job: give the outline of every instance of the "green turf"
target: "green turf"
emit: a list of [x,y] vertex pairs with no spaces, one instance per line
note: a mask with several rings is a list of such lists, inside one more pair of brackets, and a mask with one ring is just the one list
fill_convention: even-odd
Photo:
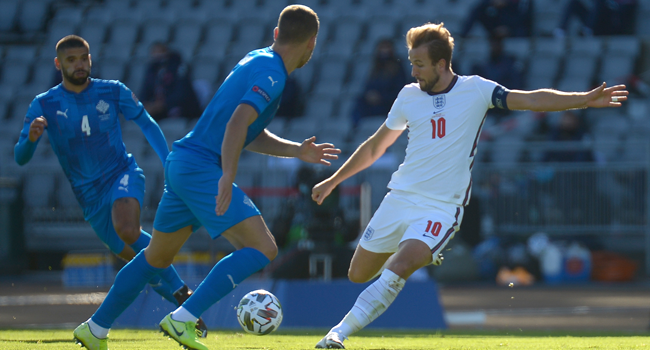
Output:
[[[533,350],[564,349],[650,349],[650,335],[625,333],[565,332],[428,332],[364,331],[344,343],[348,349],[378,350],[383,349],[444,349],[453,350],[488,349],[529,349]],[[252,349],[285,350],[312,349],[325,332],[321,331],[303,331],[285,332],[264,336],[253,336],[231,331],[212,331],[205,342],[210,349]],[[44,349],[55,350],[80,349],[72,340],[72,330],[0,330],[0,350]],[[109,349],[113,350],[162,349],[181,349],[175,342],[152,330],[112,330],[110,336]]]

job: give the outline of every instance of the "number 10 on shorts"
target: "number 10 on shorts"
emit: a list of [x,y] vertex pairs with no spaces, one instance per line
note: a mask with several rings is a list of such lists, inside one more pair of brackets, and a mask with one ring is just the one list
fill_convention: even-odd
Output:
[[437,237],[439,234],[442,228],[442,224],[439,222],[435,222],[435,223],[430,220],[428,220],[427,226],[425,230],[425,233],[429,233],[429,232],[435,237]]

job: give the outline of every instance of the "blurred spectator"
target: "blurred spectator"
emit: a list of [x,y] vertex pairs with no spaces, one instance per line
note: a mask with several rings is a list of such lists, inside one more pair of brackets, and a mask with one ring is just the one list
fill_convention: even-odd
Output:
[[580,21],[582,25],[581,34],[586,36],[595,35],[629,35],[634,34],[636,11],[638,0],[570,0],[566,6],[559,25],[554,31],[555,37],[564,37],[569,25],[570,21],[573,17],[577,17]]
[[529,0],[479,0],[474,7],[466,19],[461,32],[461,37],[466,37],[470,31],[475,22],[481,23],[490,36],[509,37],[523,37],[530,36],[531,32],[532,14],[532,6]]
[[303,166],[297,171],[295,187],[298,195],[290,197],[284,201],[279,213],[273,221],[272,228],[276,242],[281,251],[278,257],[268,268],[274,278],[309,278],[309,256],[315,253],[332,255],[332,274],[334,278],[346,277],[349,264],[353,251],[347,244],[358,236],[358,223],[346,220],[343,209],[340,205],[340,191],[337,187],[326,200],[319,206],[311,198],[311,190],[313,186],[328,177],[330,173],[320,173],[310,166]]
[[[583,191],[579,188],[594,189],[598,187],[594,171],[586,170],[563,171],[561,167],[553,170],[548,188],[554,214],[569,224],[583,224],[595,220],[588,214],[598,212],[597,208],[608,201],[597,195],[597,191]],[[576,111],[569,110],[562,113],[558,125],[550,129],[549,141],[571,141],[578,142],[584,140],[588,135],[581,117]],[[591,149],[582,149],[570,146],[560,150],[551,150],[544,153],[543,161],[550,162],[590,162],[595,161]]]
[[190,70],[187,64],[183,63],[180,54],[169,49],[164,43],[158,42],[152,44],[150,51],[150,59],[146,71],[143,84],[143,89],[139,97],[147,110],[156,121],[172,117],[180,117],[191,119],[199,117],[202,112],[200,104],[192,85]]
[[[476,63],[472,68],[471,75],[478,75],[487,79],[498,82],[509,89],[523,89],[523,78],[521,65],[514,56],[508,54],[503,51],[503,43],[501,37],[497,36],[491,36],[490,41],[490,56],[488,61]],[[498,118],[510,114],[509,110],[494,108],[488,112]]]
[[290,118],[298,117],[303,115],[304,107],[304,95],[302,89],[297,80],[290,76],[289,76],[286,81],[280,104],[277,113],[276,111],[276,116]]
[[386,116],[390,110],[393,102],[401,90],[407,82],[407,78],[406,73],[400,61],[395,54],[395,49],[392,40],[388,39],[382,39],[377,44],[374,57],[373,64],[363,91],[361,96],[358,97],[357,102],[352,115],[352,122],[354,127],[358,126],[359,121],[362,117],[381,115]]
[[[587,132],[580,116],[574,111],[570,110],[562,113],[558,125],[550,129],[549,136],[549,141],[583,141],[587,136]],[[555,150],[546,152],[543,160],[547,162],[590,162],[594,160],[592,152],[588,150],[573,150],[570,148],[567,150]]]

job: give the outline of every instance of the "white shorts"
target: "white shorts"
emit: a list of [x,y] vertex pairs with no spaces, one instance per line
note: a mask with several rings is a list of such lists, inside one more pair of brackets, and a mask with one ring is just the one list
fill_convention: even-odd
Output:
[[452,203],[448,203],[425,198],[405,192],[393,190],[386,195],[369,223],[360,240],[359,245],[370,252],[379,253],[392,253],[397,252],[400,243],[409,239],[415,239],[423,242],[428,245],[435,260],[459,228],[465,208]]

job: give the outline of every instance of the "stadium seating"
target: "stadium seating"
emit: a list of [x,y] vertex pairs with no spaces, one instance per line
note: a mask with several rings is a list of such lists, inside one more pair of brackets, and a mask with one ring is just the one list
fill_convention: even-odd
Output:
[[138,60],[133,62],[129,65],[126,77],[123,81],[136,95],[140,94],[142,90],[142,86],[145,72],[147,61],[142,60]]
[[93,46],[103,44],[106,36],[107,28],[107,24],[100,20],[95,19],[91,18],[87,18],[80,26],[78,33],[91,44],[91,51],[93,51]]
[[53,48],[59,40],[63,37],[75,32],[79,21],[73,20],[69,18],[56,18],[51,21],[49,26],[45,47]]
[[587,55],[578,53],[575,53],[567,55],[565,63],[565,68],[562,74],[562,78],[575,78],[591,80],[593,77],[597,63],[597,57]]
[[160,42],[167,43],[169,38],[171,30],[170,23],[163,19],[159,18],[152,18],[143,22],[141,25],[142,34],[140,42],[141,46],[149,47],[152,43],[156,42]]
[[534,54],[530,59],[527,77],[526,88],[530,89],[547,88],[554,86],[554,82],[560,68],[560,62],[559,57],[542,53]]
[[530,39],[526,38],[506,38],[503,42],[503,48],[506,53],[513,55],[520,60],[526,61],[532,52],[532,44]]
[[318,119],[323,120],[332,116],[333,115],[336,101],[336,98],[330,93],[325,92],[320,94],[314,94],[310,100],[306,108],[305,117],[311,119]]
[[20,11],[17,17],[18,25],[21,31],[26,32],[35,32],[43,29],[46,22],[45,20],[48,14],[49,6],[52,0],[23,0],[21,3]]
[[[24,35],[25,41],[9,40],[0,43],[0,117],[3,127],[0,132],[0,160],[13,155],[13,146],[21,128],[26,109],[34,95],[50,87],[55,73],[52,62],[54,45],[63,36],[76,33],[89,40],[94,63],[93,76],[123,80],[137,95],[140,91],[150,43],[163,40],[179,51],[186,62],[191,64],[194,79],[213,92],[242,56],[251,50],[271,43],[278,12],[289,2],[282,0],[90,0],[61,3],[50,0],[0,0],[0,34]],[[385,120],[385,116],[363,119],[358,128],[352,131],[349,118],[358,95],[363,89],[377,41],[383,38],[394,38],[399,56],[408,70],[403,38],[409,28],[428,22],[444,21],[455,36],[476,0],[354,0],[306,0],[299,2],[309,5],[319,13],[321,24],[317,47],[310,63],[292,74],[307,96],[305,115],[292,120],[277,119],[270,127],[272,131],[298,141],[314,133],[322,141],[334,141],[348,153],[367,138]],[[587,90],[602,80],[610,84],[624,82],[641,67],[644,57],[642,42],[650,33],[650,21],[636,20],[638,36],[578,37],[572,29],[563,40],[551,37],[566,0],[539,0],[534,3],[533,37],[527,38],[507,38],[504,42],[505,51],[515,56],[524,67],[525,87],[529,89],[551,87],[566,90]],[[614,118],[592,118],[587,114],[598,150],[607,161],[616,161],[620,150],[628,160],[640,159],[633,145],[641,138],[640,133],[648,112],[647,101],[633,101]],[[486,60],[490,54],[487,35],[480,25],[475,25],[467,38],[457,38],[453,66],[458,72],[466,73],[473,63]],[[519,159],[521,150],[506,145],[519,144],[529,131],[513,131],[514,135],[497,136],[490,150],[481,156],[502,162]],[[124,138],[128,149],[144,164],[159,162],[137,126],[128,120],[123,125]],[[187,126],[160,124],[171,142],[187,131]],[[650,18],[650,0],[639,0],[638,20]],[[401,160],[407,136],[405,131],[390,151]],[[245,153],[241,163],[259,167],[260,158]],[[252,169],[242,181],[249,186],[259,185]],[[38,158],[51,163],[52,154],[40,154],[48,145],[40,145]],[[54,191],[52,183],[50,204],[66,199]],[[148,192],[147,203],[155,207],[157,193]],[[358,203],[345,198],[344,202],[353,211]],[[276,199],[264,199],[259,205],[276,205]],[[1,169],[19,172],[25,169],[8,166]],[[159,187],[161,179],[152,181],[147,186]],[[385,183],[378,187],[385,190]]]

